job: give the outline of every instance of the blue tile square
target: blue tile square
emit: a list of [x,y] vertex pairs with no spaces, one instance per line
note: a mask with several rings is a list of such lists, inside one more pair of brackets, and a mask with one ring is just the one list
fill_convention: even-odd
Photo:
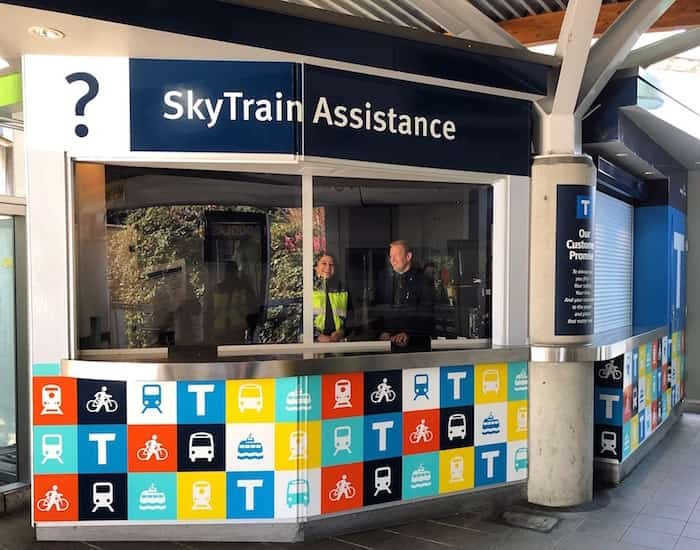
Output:
[[365,460],[374,460],[400,456],[402,453],[402,413],[389,413],[385,414],[368,415],[364,417],[364,434],[363,443]]
[[299,420],[319,420],[321,416],[321,378],[318,374],[311,376],[300,376],[280,378],[275,381],[275,393],[276,397],[275,412],[275,421],[280,422],[291,422]]
[[418,498],[437,495],[439,491],[439,452],[428,453],[404,456],[402,469],[403,477],[403,486],[402,493],[404,499]]
[[225,381],[177,381],[177,414],[178,424],[212,424],[225,423]]
[[595,424],[617,425],[621,426],[623,421],[623,389],[608,387],[596,387],[594,394],[594,405]]
[[363,445],[364,431],[364,417],[359,416],[322,421],[322,438],[321,449],[323,466],[329,466],[359,462],[363,461],[364,455]]
[[79,474],[90,473],[122,473],[127,472],[127,431],[125,425],[113,425],[78,425],[78,470]]
[[527,362],[514,362],[508,364],[508,401],[520,401],[528,399],[529,377],[528,366]]
[[227,472],[227,518],[274,518],[274,498],[275,494],[274,471],[260,471],[258,472]]
[[470,405],[474,404],[474,372],[473,365],[460,365],[458,366],[445,366],[440,368],[440,408]]
[[136,520],[177,520],[177,473],[156,473],[150,472],[148,473],[128,473],[128,518]]
[[33,426],[34,440],[33,450],[34,456],[34,474],[58,473],[78,473],[78,428],[74,425],[56,425],[54,426]]
[[475,447],[474,457],[475,463],[475,486],[480,486],[505,482],[507,473],[507,443],[495,444]]

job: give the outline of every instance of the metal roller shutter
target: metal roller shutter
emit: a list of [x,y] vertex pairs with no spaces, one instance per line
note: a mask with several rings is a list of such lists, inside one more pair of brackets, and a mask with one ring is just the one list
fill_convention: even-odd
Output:
[[634,210],[633,206],[598,191],[596,195],[595,226],[595,290],[594,329],[596,334],[610,330],[623,328],[632,325],[633,303],[633,256]]

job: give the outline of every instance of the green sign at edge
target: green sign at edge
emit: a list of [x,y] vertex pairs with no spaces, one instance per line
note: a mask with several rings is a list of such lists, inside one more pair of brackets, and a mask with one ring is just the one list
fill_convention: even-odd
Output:
[[0,107],[20,103],[22,100],[22,85],[20,73],[14,73],[1,77],[0,78]]

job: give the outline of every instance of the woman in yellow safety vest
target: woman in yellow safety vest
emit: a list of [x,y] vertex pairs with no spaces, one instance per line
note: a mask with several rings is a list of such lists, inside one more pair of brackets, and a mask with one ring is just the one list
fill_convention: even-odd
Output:
[[346,322],[350,306],[349,295],[347,290],[335,275],[335,269],[336,265],[334,256],[326,252],[322,252],[318,255],[315,267],[315,282],[313,296],[314,326],[314,339],[319,342],[338,342],[345,338],[347,329]]

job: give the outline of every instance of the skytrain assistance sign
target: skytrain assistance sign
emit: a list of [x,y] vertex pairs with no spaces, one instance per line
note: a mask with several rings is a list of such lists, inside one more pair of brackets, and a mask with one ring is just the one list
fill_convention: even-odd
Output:
[[[25,56],[25,86],[28,138],[31,147],[83,153],[122,154],[133,152],[265,154],[332,158],[478,172],[529,175],[530,166],[531,106],[529,101],[289,62],[223,61]],[[52,101],[45,101],[50,89]]]

